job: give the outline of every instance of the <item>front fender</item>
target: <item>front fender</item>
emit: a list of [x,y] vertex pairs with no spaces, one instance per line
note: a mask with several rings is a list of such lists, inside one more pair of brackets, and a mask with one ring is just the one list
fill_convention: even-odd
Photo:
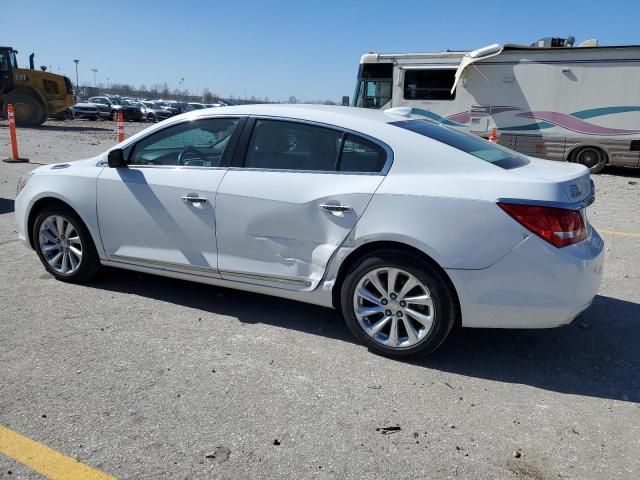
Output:
[[[79,167],[77,172],[69,172],[62,175],[58,173],[35,173],[15,201],[15,212],[19,233],[19,238],[32,248],[29,229],[29,220],[35,206],[40,205],[47,199],[53,199],[69,205],[77,214],[87,227],[91,235],[100,258],[105,258],[100,235],[96,212],[96,185],[95,166],[92,175],[82,175]],[[58,192],[66,192],[64,195]]]

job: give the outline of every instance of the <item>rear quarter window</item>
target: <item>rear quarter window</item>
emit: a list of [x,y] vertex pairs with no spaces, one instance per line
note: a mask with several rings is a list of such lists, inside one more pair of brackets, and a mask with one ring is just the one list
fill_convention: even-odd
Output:
[[405,121],[391,122],[390,124],[413,132],[440,142],[467,153],[475,157],[504,169],[512,169],[524,166],[531,162],[528,158],[514,151],[504,147],[487,141],[473,134],[425,120],[407,120]]

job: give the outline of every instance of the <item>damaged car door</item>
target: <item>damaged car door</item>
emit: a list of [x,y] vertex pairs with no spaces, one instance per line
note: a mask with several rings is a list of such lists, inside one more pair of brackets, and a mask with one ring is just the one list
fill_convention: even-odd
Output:
[[233,163],[220,184],[217,194],[216,224],[219,270],[223,278],[297,290],[315,288],[322,277],[329,258],[356,224],[388,170],[392,157],[389,147],[373,139],[354,133],[306,122],[268,118],[250,118],[244,130]]

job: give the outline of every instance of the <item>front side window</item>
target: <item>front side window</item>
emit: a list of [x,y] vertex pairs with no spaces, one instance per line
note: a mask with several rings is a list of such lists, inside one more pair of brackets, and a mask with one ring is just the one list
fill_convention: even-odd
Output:
[[362,80],[358,88],[358,94],[355,106],[369,108],[379,109],[381,108],[391,101],[391,96],[392,82],[385,80]]
[[239,119],[235,118],[216,118],[212,119],[202,119],[183,123],[166,128],[143,139],[136,144],[129,159],[131,165],[195,166],[204,167],[215,167],[219,166]]
[[330,171],[335,170],[342,137],[342,132],[326,128],[299,123],[284,121],[258,120],[255,125],[248,148],[245,163],[245,168]]
[[520,167],[530,163],[527,157],[505,147],[486,141],[475,135],[460,130],[456,128],[449,127],[426,120],[408,120],[404,121],[392,122],[390,124],[413,132],[440,142],[467,153],[481,160],[488,162],[505,169],[511,169]]
[[408,70],[405,72],[404,85],[404,99],[409,100],[451,100],[455,99],[455,89],[453,93],[451,92],[455,79],[455,69],[425,69],[423,70]]

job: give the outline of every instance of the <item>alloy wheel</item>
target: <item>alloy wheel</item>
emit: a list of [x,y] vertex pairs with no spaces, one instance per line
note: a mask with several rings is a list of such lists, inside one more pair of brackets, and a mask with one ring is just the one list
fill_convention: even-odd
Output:
[[434,302],[427,286],[414,275],[402,269],[389,267],[375,269],[363,275],[356,287],[353,298],[353,307],[356,318],[362,329],[376,342],[388,348],[401,349],[415,346],[427,338],[433,326],[435,318]]
[[75,226],[66,218],[60,215],[53,215],[46,218],[41,224],[39,230],[39,247],[41,252],[49,266],[58,273],[64,275],[70,275],[76,272],[82,263],[83,247],[81,239]]

